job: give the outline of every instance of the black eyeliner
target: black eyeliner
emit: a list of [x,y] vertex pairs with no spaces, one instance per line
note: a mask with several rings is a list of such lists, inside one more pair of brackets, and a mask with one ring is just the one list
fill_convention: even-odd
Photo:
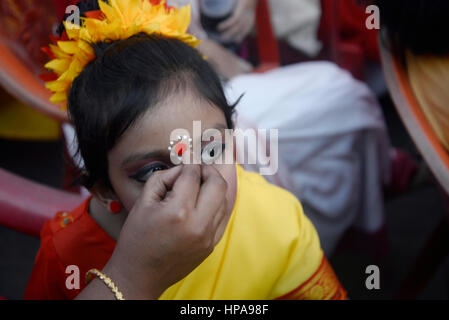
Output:
[[152,169],[154,169],[158,167],[164,167],[164,169],[160,170],[153,170],[153,172],[151,172],[151,174],[155,172],[155,171],[159,171],[166,170],[170,168],[170,166],[164,163],[163,163],[157,162],[159,163],[154,163],[146,166],[140,169],[134,174],[129,176],[129,178],[133,179],[141,183],[145,183],[147,181],[139,178],[146,174]]

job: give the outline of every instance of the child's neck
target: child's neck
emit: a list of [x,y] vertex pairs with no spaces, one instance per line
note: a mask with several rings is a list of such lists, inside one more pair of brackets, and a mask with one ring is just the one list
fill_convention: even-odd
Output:
[[99,226],[113,239],[117,241],[122,227],[127,217],[128,213],[124,210],[120,212],[115,214],[108,211],[96,197],[92,197],[89,204],[89,213]]

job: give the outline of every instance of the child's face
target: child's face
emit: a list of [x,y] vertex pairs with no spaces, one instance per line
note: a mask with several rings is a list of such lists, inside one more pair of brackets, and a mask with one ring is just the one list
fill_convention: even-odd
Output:
[[[125,208],[129,212],[140,194],[145,182],[151,175],[155,171],[169,168],[173,166],[168,148],[170,144],[170,135],[174,129],[186,129],[192,138],[201,140],[201,137],[193,137],[193,121],[201,121],[201,130],[216,128],[222,132],[223,144],[225,136],[224,131],[228,127],[223,113],[218,107],[212,106],[202,99],[200,99],[188,91],[179,93],[173,94],[167,99],[147,112],[124,133],[112,150],[108,153],[109,175],[111,183],[117,196]],[[227,182],[228,186],[227,196],[228,214],[233,210],[236,191],[236,177],[235,166],[231,164],[213,164]],[[202,150],[209,142],[201,142]],[[233,148],[225,145],[224,148]]]

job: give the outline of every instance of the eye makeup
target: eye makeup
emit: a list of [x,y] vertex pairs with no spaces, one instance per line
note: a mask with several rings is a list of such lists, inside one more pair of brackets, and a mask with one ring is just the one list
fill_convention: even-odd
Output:
[[[140,183],[145,183],[155,171],[166,170],[174,166],[168,164],[164,161],[156,161],[142,167],[128,177]],[[224,143],[217,141],[212,141],[204,146],[201,151],[201,155],[202,161],[206,164],[212,164],[218,159],[222,156],[226,146]]]
[[[175,165],[171,160],[171,156],[181,157],[189,147],[192,152],[192,139],[186,136],[178,136],[175,141],[171,141],[167,149],[154,151],[153,152],[136,154],[129,156],[122,164],[122,168],[126,171],[129,178],[143,184],[149,179],[154,172],[169,169]],[[215,163],[220,164],[218,161],[223,154],[226,147],[226,145],[221,139],[216,141],[212,139],[211,141],[202,141],[200,154],[202,163],[211,165]]]
[[166,170],[170,168],[172,166],[170,166],[165,163],[158,161],[159,162],[154,162],[145,166],[137,171],[137,172],[129,176],[129,178],[136,180],[137,182],[144,183],[148,180],[153,173],[157,171]]

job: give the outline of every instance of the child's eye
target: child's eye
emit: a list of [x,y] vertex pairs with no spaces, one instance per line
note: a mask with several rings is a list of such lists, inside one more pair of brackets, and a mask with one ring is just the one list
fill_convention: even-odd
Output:
[[130,178],[134,179],[139,182],[144,183],[147,181],[154,172],[168,169],[169,167],[168,165],[161,163],[155,163],[157,164],[152,164],[139,170],[136,174],[132,175]]
[[217,141],[213,141],[207,145],[203,148],[201,156],[204,163],[209,164],[213,164],[222,154],[222,153],[225,148],[225,144],[222,143]]

